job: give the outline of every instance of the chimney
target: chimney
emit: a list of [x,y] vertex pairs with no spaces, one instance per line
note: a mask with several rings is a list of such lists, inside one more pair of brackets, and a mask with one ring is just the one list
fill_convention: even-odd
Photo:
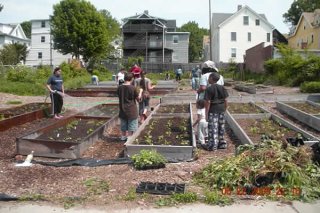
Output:
[[238,10],[242,9],[242,5],[238,5],[237,7],[237,11],[240,11]]
[[148,10],[144,10],[144,14],[147,14],[148,16]]

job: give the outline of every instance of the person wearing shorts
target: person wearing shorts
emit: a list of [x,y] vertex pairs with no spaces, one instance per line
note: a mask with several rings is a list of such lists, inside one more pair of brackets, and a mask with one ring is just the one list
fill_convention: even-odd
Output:
[[126,141],[128,136],[130,136],[137,130],[138,126],[138,117],[137,100],[141,99],[141,97],[142,91],[138,92],[132,84],[133,78],[133,74],[131,73],[126,73],[124,77],[124,83],[118,87],[117,93],[119,98],[119,116],[121,124],[120,123],[121,135],[120,141]]

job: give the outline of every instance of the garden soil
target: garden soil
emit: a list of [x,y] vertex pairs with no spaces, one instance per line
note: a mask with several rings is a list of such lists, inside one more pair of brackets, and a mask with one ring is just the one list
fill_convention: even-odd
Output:
[[[202,193],[202,189],[192,183],[192,177],[194,173],[198,171],[211,161],[217,159],[222,159],[234,155],[237,140],[227,126],[226,137],[229,147],[225,150],[220,150],[216,152],[211,152],[199,150],[197,154],[198,158],[191,162],[170,163],[164,169],[140,171],[135,170],[132,165],[112,165],[96,167],[56,167],[44,166],[36,164],[30,167],[16,167],[17,160],[22,160],[26,156],[16,156],[16,138],[26,135],[43,126],[52,124],[57,121],[49,118],[45,118],[18,126],[13,127],[0,133],[0,192],[5,193],[12,196],[33,198],[41,204],[40,200],[43,199],[45,204],[56,205],[61,207],[82,206],[103,206],[107,208],[112,206],[112,209],[123,209],[139,207],[146,208],[155,206],[155,201],[162,197],[155,195],[142,195],[130,202],[130,191],[135,190],[136,186],[142,181],[174,183],[185,183],[187,187],[187,191]],[[83,154],[82,158],[109,159],[123,157],[123,151],[124,143],[119,140],[120,135],[119,126],[110,129],[106,129],[103,138],[98,141]],[[103,97],[84,97],[79,98],[67,97],[65,100],[66,111],[64,116],[69,116],[85,110],[98,104],[105,103],[116,102],[117,98]],[[45,97],[39,96],[35,97],[11,95],[11,94],[0,93],[0,109],[13,107],[6,102],[13,100],[20,100],[23,104],[35,102],[43,102]],[[92,178],[108,182],[109,190],[96,193],[86,184]],[[280,94],[297,93],[296,89],[279,87],[275,87],[275,94]],[[55,159],[34,157],[35,160],[48,161],[61,161],[66,159]],[[193,93],[189,85],[179,88],[180,91]],[[151,99],[151,106],[155,106],[159,103],[159,99]],[[195,105],[193,103],[192,108],[194,116],[196,111]],[[268,107],[274,110],[274,106],[271,102]],[[43,195],[40,199],[35,198],[38,194]],[[229,88],[234,94],[240,93]]]

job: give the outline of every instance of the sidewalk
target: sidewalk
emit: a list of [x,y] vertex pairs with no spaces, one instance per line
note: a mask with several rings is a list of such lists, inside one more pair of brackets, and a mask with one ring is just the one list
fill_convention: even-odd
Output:
[[256,201],[249,204],[234,204],[230,206],[221,207],[219,206],[211,206],[203,204],[195,204],[177,207],[151,208],[147,208],[125,209],[115,210],[109,207],[77,207],[65,210],[61,207],[55,207],[47,205],[43,205],[36,203],[24,203],[26,202],[17,203],[9,202],[0,204],[0,212],[3,213],[70,213],[101,213],[105,212],[112,213],[190,213],[251,213],[318,213],[320,208],[320,201],[313,203],[309,203],[293,202],[292,205],[278,202],[260,201]]

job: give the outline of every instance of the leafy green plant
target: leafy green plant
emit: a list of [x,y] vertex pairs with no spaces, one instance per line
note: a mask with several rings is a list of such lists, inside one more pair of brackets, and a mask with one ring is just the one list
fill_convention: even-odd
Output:
[[153,166],[155,167],[164,165],[167,162],[165,158],[155,150],[142,150],[137,154],[136,154],[131,157],[133,161],[134,167],[137,169],[143,169],[147,167],[151,167]]

